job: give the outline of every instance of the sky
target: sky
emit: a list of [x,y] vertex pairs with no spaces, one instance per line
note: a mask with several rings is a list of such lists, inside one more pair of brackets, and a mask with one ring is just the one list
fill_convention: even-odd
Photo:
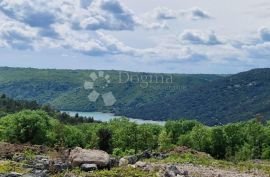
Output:
[[183,73],[214,73],[219,74],[236,73],[256,68],[270,67],[270,0],[161,0],[41,0],[0,0],[0,66],[71,69],[83,69],[124,70],[144,72]]

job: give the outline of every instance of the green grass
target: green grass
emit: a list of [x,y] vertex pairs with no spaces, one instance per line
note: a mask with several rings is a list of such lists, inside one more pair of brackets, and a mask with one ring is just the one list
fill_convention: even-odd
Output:
[[154,159],[149,159],[145,160],[146,162],[157,163],[163,163],[167,164],[168,163],[187,164],[200,165],[208,167],[213,167],[221,169],[234,169],[238,171],[243,172],[257,170],[266,174],[270,176],[270,161],[264,160],[265,161],[260,161],[260,163],[255,163],[252,161],[233,162],[222,160],[217,160],[210,156],[206,154],[193,154],[189,153],[181,154],[176,154],[176,153],[170,155],[166,158],[162,160]]
[[4,174],[8,174],[9,173],[14,172],[22,174],[28,173],[29,171],[21,166],[24,164],[14,162],[12,161],[0,161],[0,173]]
[[67,172],[60,174],[55,175],[52,177],[63,177],[67,174],[74,174],[75,176],[86,177],[157,177],[156,174],[157,173],[153,171],[153,172],[144,171],[130,167],[117,167],[119,168],[114,168],[110,170],[103,170],[92,172],[82,172],[78,169],[72,170],[71,172]]

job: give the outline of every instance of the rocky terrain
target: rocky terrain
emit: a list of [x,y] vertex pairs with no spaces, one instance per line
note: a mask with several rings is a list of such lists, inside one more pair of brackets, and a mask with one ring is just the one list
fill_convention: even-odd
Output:
[[[221,169],[214,167],[209,167],[201,165],[172,163],[164,163],[158,161],[166,158],[170,153],[156,153],[144,152],[140,154],[118,158],[113,157],[103,151],[97,150],[88,150],[77,147],[77,148],[71,150],[58,148],[54,149],[50,149],[44,146],[16,145],[1,143],[0,148],[0,177],[38,177],[61,176],[68,177],[85,176],[96,176],[94,172],[101,170],[111,170],[115,168],[119,168],[123,170],[130,168],[132,168],[149,173],[149,177],[153,174],[157,177],[265,177],[269,176],[257,170],[241,171],[234,169]],[[179,153],[183,153],[190,152],[195,154],[201,152],[194,151],[184,147],[173,150]],[[157,159],[157,162],[149,162],[144,160],[152,158]],[[113,174],[111,175],[104,175],[107,176],[117,176],[117,174]],[[74,171],[74,169],[79,170],[80,174]],[[135,173],[133,177],[137,176]]]

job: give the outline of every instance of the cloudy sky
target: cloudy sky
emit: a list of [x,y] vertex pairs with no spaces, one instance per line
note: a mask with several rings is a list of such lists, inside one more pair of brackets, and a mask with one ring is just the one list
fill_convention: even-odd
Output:
[[9,0],[0,0],[0,66],[47,68],[94,69],[108,69],[152,72],[185,73],[235,73],[255,68],[270,66],[270,0],[136,0]]

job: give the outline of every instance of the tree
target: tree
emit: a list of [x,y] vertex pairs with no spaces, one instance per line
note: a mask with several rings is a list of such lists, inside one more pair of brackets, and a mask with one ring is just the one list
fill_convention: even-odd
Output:
[[103,128],[99,129],[97,133],[98,139],[98,143],[99,149],[103,150],[109,153],[113,152],[112,151],[112,142],[111,144],[112,138],[112,133],[110,129],[106,128]]
[[172,148],[172,142],[171,135],[166,132],[166,130],[162,130],[159,136],[158,141],[159,146],[160,150],[167,150],[171,148]]
[[210,143],[211,145],[210,138],[210,129],[208,127],[200,125],[196,125],[190,133],[190,137],[192,142],[192,147],[197,150],[199,151],[203,151],[209,153],[210,153]]
[[237,151],[235,157],[236,155],[236,160],[240,161],[244,161],[249,160],[252,158],[252,147],[248,144],[246,143]]
[[244,134],[242,129],[243,125],[242,123],[236,123],[232,124],[229,124],[224,127],[224,131],[226,135],[226,142],[227,146],[226,151],[226,158],[230,159],[231,158],[235,158],[235,154],[242,145],[244,144],[245,138]]
[[20,143],[26,143],[28,142],[34,144],[45,144],[47,140],[47,132],[50,130],[51,126],[49,120],[50,118],[47,113],[46,113],[42,111],[32,111],[26,110],[13,114],[9,115],[1,119],[0,123],[4,128],[3,132],[4,136],[3,138],[7,141],[13,143],[19,142]]
[[141,150],[153,150],[157,148],[158,146],[158,137],[161,131],[161,126],[153,124],[143,124],[138,126],[138,140],[137,138],[138,144],[138,148]]
[[225,132],[224,132],[222,127],[216,127],[212,129],[211,134],[211,153],[215,158],[222,159],[225,157],[226,151],[226,137]]
[[165,125],[165,130],[171,134],[172,142],[174,144],[176,144],[178,142],[179,136],[187,133],[191,131],[195,126],[201,124],[196,121],[188,120],[180,120],[176,121],[167,121]]
[[112,141],[114,149],[115,148],[121,148],[123,152],[124,151],[131,149],[134,149],[136,153],[138,149],[138,125],[134,122],[132,122],[125,118],[119,118],[121,119],[116,119],[112,120],[109,122],[109,126],[112,131],[113,135],[113,141]]
[[267,135],[265,135],[264,128],[261,122],[256,119],[257,120],[252,120],[245,123],[245,125],[244,129],[246,133],[245,133],[247,137],[247,142],[252,148],[252,158],[255,159],[260,159],[261,157],[263,146],[263,142],[267,139]]

